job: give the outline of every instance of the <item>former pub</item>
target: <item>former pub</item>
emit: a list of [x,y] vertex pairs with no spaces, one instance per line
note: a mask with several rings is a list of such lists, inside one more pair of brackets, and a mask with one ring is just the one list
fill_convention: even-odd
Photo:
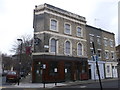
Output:
[[34,27],[34,48],[33,57],[32,76],[32,82],[57,82],[68,81],[83,80],[87,80],[89,76],[88,70],[87,53],[87,44],[85,27],[86,25],[86,21],[85,17],[83,17],[67,11],[53,6],[45,3],[46,4],[40,5],[35,7],[34,12],[33,29]]

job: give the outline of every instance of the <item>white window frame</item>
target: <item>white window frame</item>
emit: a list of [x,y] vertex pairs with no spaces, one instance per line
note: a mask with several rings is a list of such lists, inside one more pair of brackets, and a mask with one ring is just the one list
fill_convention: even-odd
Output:
[[[84,53],[83,50],[84,52],[83,48],[84,50],[83,45],[81,42],[78,42],[77,45],[77,56],[83,56]],[[82,46],[82,55],[79,55],[78,52],[79,52],[78,49],[78,45],[81,44]]]
[[[83,28],[79,26],[77,26],[76,29],[76,33],[78,37],[83,37]],[[78,28],[82,29],[81,30],[81,35],[79,36],[78,32]]]
[[[110,41],[110,47],[113,47],[114,46],[113,41],[112,39],[108,40]],[[112,41],[112,46],[111,44]]]
[[100,52],[100,57],[98,55],[98,58],[100,58],[102,57],[102,50],[101,49],[97,49],[97,54],[99,50],[101,53]]
[[[115,59],[115,52],[113,51],[111,51],[111,57],[112,59]],[[112,57],[112,52],[113,54],[113,58]]]
[[[105,50],[105,59],[109,59],[109,50]],[[108,54],[106,54],[107,51]],[[107,56],[106,57],[106,55],[107,55]]]
[[[51,31],[55,31],[58,32],[59,31],[58,28],[58,20],[54,18],[50,18],[50,29]],[[57,30],[52,29],[51,24],[52,20],[54,20],[57,22],[56,26],[57,24],[56,29]]]
[[106,38],[104,38],[104,46],[108,46],[108,39]]
[[89,36],[90,38],[93,37],[93,38],[92,42],[91,39],[90,39],[90,43],[94,42],[94,34],[89,34]]
[[[65,22],[64,25],[64,33],[70,35],[71,35],[71,24],[67,22]],[[66,33],[66,27],[65,29],[66,24],[70,25],[70,33]]]
[[[72,55],[72,44],[70,40],[66,40],[64,43],[64,54],[67,55]],[[70,54],[66,53],[66,42],[69,41],[70,43],[70,53],[68,53]]]
[[101,37],[99,36],[97,36],[97,42],[100,46],[101,44]]
[[57,38],[53,37],[52,36],[49,40],[49,52],[53,54],[55,54],[55,52],[51,52],[51,40],[54,39],[56,40],[56,55],[58,52],[58,42]]

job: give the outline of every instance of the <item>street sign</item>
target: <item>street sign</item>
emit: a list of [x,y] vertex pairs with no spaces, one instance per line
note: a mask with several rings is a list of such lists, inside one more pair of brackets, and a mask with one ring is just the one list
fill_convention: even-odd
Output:
[[44,45],[44,48],[49,48],[49,45]]
[[93,61],[98,61],[98,56],[97,55],[93,55]]

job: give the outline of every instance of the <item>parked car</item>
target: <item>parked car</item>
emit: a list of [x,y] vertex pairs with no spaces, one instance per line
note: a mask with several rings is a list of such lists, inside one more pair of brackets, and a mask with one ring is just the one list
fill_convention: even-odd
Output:
[[18,81],[19,77],[18,72],[16,71],[9,71],[6,76],[6,82],[12,81],[13,83],[13,81],[16,82]]
[[6,70],[2,71],[2,76],[6,76],[9,71],[10,70]]

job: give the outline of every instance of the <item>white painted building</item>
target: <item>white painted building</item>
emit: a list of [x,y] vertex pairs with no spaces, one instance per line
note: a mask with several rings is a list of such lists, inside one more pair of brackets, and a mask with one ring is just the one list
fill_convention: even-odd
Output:
[[[90,75],[92,80],[98,80],[99,79],[97,70],[96,66],[96,62],[92,60],[88,60],[89,70],[89,74],[92,74]],[[105,72],[104,74],[105,70],[104,72],[104,66],[105,62],[103,61],[98,61],[99,70],[100,74],[100,78],[103,79],[105,79]]]

